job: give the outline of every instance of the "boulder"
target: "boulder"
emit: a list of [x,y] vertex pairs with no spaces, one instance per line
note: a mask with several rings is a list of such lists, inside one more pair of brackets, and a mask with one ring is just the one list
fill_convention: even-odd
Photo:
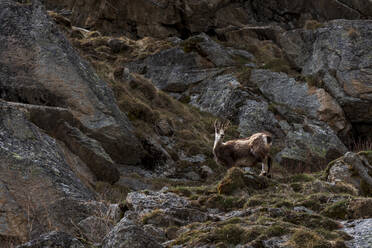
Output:
[[151,233],[146,233],[142,227],[136,225],[129,221],[125,218],[123,218],[105,237],[102,243],[102,248],[159,248],[164,247],[154,239],[150,234]]
[[369,162],[368,159],[370,152],[359,152],[358,154],[349,152],[344,155],[344,156],[329,164],[326,173],[326,177],[328,181],[334,183],[341,182],[353,185],[358,191],[360,195],[372,196],[372,177],[370,176],[372,173],[372,167]]
[[294,123],[287,132],[285,139],[284,137],[285,144],[284,149],[277,153],[275,157],[278,162],[284,167],[293,172],[305,172],[316,171],[326,168],[327,163],[337,158],[346,152],[348,150],[333,130],[326,125],[324,125],[317,123],[312,124],[310,123],[300,124]]
[[40,247],[47,248],[61,247],[68,248],[84,248],[84,245],[76,238],[66,233],[58,231],[52,231],[52,232],[41,235],[40,237],[34,240],[28,242],[24,244],[17,246],[17,248],[42,248]]
[[186,225],[193,222],[202,222],[207,220],[207,215],[199,210],[192,207],[190,201],[173,193],[167,192],[168,193],[160,192],[146,191],[144,192],[133,192],[129,193],[126,200],[128,208],[137,215],[137,221],[141,221],[145,224],[152,224],[156,226],[163,227],[174,225]]
[[[15,102],[53,107],[69,108],[76,123],[72,127],[80,130],[87,138],[76,140],[76,146],[83,146],[84,141],[92,141],[101,146],[114,162],[122,164],[134,164],[139,163],[142,155],[143,155],[141,145],[133,133],[133,128],[126,115],[120,111],[115,101],[113,93],[106,83],[99,78],[88,63],[83,60],[51,21],[42,5],[38,0],[34,0],[27,4],[19,4],[15,1],[8,0],[0,2],[0,42],[0,55],[3,59],[0,63],[0,95],[2,99]],[[48,126],[48,120],[53,124],[53,120],[48,119],[43,123],[43,127]],[[49,126],[49,130],[55,127]]]

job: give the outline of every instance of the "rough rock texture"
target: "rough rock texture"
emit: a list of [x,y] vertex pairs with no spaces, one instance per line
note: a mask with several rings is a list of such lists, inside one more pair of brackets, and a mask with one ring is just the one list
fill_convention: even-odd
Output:
[[[68,108],[71,112],[75,123],[72,127],[63,127],[64,123],[57,122],[65,133],[61,135],[72,142],[66,146],[78,156],[88,151],[87,157],[82,157],[83,162],[92,162],[96,159],[95,154],[102,157],[103,151],[109,155],[104,158],[106,166],[113,166],[111,159],[117,163],[126,164],[134,164],[139,162],[141,157],[141,146],[133,133],[133,129],[127,117],[118,109],[112,92],[85,61],[81,59],[62,34],[58,32],[56,27],[47,16],[43,6],[36,0],[29,3],[21,4],[15,1],[7,0],[0,3],[1,14],[0,23],[0,57],[5,58],[0,61],[0,97],[7,100],[29,104]],[[59,138],[58,134],[51,134]],[[89,157],[89,151],[93,157]],[[50,129],[55,128],[49,125]]]
[[321,28],[311,31],[296,30],[285,33],[281,39],[282,47],[288,51],[294,64],[303,69],[303,74],[309,76],[328,92],[337,101],[344,111],[346,116],[351,122],[356,131],[361,135],[369,136],[368,126],[371,122],[371,88],[370,84],[371,78],[371,60],[372,52],[371,33],[372,21],[368,20],[335,20],[327,23]]
[[297,115],[305,115],[310,118],[318,119],[326,122],[337,132],[344,133],[348,133],[351,127],[343,112],[343,111],[336,101],[323,89],[311,88],[304,82],[299,82],[283,73],[271,72],[267,70],[253,70],[251,76],[251,81],[255,82],[263,94],[274,104],[278,105],[277,110],[284,116],[290,119],[292,114]]
[[344,182],[352,185],[358,190],[360,195],[372,196],[372,177],[370,176],[372,173],[372,167],[369,162],[368,159],[370,156],[369,152],[361,152],[357,154],[349,152],[344,155],[344,156],[329,164],[327,171],[327,180],[334,183],[339,182]]
[[[22,240],[28,235],[34,237],[49,228],[58,227],[62,230],[68,231],[72,226],[71,220],[77,221],[90,211],[83,203],[94,199],[95,195],[74,173],[70,167],[68,159],[57,141],[49,136],[25,118],[25,113],[20,111],[12,105],[8,105],[6,102],[0,101],[0,151],[1,155],[0,172],[1,198],[0,202],[2,206],[0,232],[2,236],[16,237]],[[52,221],[48,227],[48,219]],[[37,226],[32,223],[39,223]]]
[[98,1],[86,0],[78,3],[74,1],[59,1],[45,0],[47,7],[57,9],[63,8],[72,10],[71,17],[74,25],[90,28],[108,33],[125,34],[137,37],[151,36],[156,37],[178,36],[185,37],[193,33],[202,32],[212,32],[216,29],[222,29],[228,27],[242,27],[250,23],[266,23],[277,22],[287,28],[301,27],[306,20],[313,19],[321,21],[344,18],[349,19],[367,18],[372,16],[372,3],[367,0],[348,0],[340,1],[334,0],[330,1],[318,0],[309,2],[304,0],[298,1],[294,4],[290,1],[271,0],[262,2],[257,0],[238,2],[230,0],[203,1],[187,0],[175,1],[171,0],[139,1]]
[[155,192],[149,191],[151,192],[137,192],[129,193],[126,200],[129,209],[139,217],[136,218],[142,218],[143,222],[157,226],[167,227],[173,225],[185,225],[189,223],[207,221],[207,215],[199,210],[192,207],[190,203],[186,198],[180,197],[172,193]]
[[359,219],[357,220],[350,221],[343,223],[346,227],[342,229],[347,233],[353,237],[353,239],[345,242],[346,246],[352,248],[367,247],[371,247],[372,245],[372,219]]
[[131,62],[125,65],[132,72],[139,73],[150,79],[158,88],[168,92],[181,93],[185,91],[191,86],[204,80],[212,77],[222,72],[221,67],[225,67],[237,65],[239,60],[251,61],[254,59],[253,55],[246,51],[237,49],[229,48],[220,45],[205,34],[203,34],[193,36],[183,42],[178,46],[147,57],[144,59]]
[[142,227],[136,225],[130,221],[124,218],[111,230],[111,232],[107,234],[102,243],[103,248],[158,248],[164,247],[158,243],[153,237],[151,237],[149,233],[146,233]]
[[[285,140],[273,144],[282,151],[275,156],[281,165],[289,166],[288,168],[295,167],[301,163],[318,165],[307,168],[312,169],[319,169],[328,162],[342,155],[347,150],[335,132],[346,133],[350,130],[350,126],[342,110],[336,102],[322,89],[311,91],[305,83],[296,81],[282,73],[277,73],[266,70],[252,70],[250,81],[255,83],[266,98],[247,92],[237,78],[232,75],[226,74],[205,80],[190,90],[191,104],[203,110],[237,122],[241,136],[249,136],[256,132],[267,131],[272,132],[277,140]],[[273,108],[288,120],[282,120],[273,114]],[[327,124],[321,121],[328,121],[333,130]],[[328,117],[333,116],[330,120],[324,116]],[[313,122],[307,118],[315,119]]]
[[230,119],[238,123],[241,136],[249,136],[256,132],[267,131],[271,132],[278,137],[283,137],[284,133],[280,128],[279,123],[272,112],[269,109],[269,105],[265,99],[247,92],[239,81],[234,75],[228,74],[224,74],[205,80],[190,90],[190,103],[204,111],[209,112],[221,117]]
[[40,247],[47,248],[61,247],[68,248],[84,248],[83,244],[75,238],[70,235],[66,233],[57,231],[52,232],[41,235],[39,238],[36,239],[21,245],[17,246],[17,248],[42,248]]
[[[305,169],[302,172],[322,169],[328,162],[333,160],[345,153],[347,149],[337,136],[332,129],[324,125],[310,124],[293,124],[293,127],[288,130],[285,139],[285,148],[276,155],[276,158],[280,163],[282,165],[288,169],[292,169],[296,170],[298,166],[300,170]],[[302,164],[307,164],[304,167],[300,166]]]
[[142,60],[132,62],[126,65],[131,72],[143,74],[146,78],[151,78],[153,83],[160,89],[165,91],[178,93],[179,92],[184,92],[191,85],[218,73],[220,70],[203,68],[201,57],[194,53],[186,53],[182,48],[171,48],[171,49],[163,51],[152,56],[149,56]]
[[87,240],[94,243],[98,243],[102,242],[102,241],[105,236],[114,226],[111,220],[108,218],[104,216],[100,218],[96,216],[91,216],[83,220],[78,223],[78,226],[81,232]]

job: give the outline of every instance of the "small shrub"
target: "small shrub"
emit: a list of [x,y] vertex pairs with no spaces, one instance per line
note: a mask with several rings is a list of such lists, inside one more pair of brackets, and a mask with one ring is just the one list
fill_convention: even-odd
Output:
[[324,26],[325,25],[321,23],[316,20],[308,20],[305,22],[304,29],[307,30],[315,30]]
[[320,79],[312,75],[308,76],[306,76],[305,80],[309,87],[310,89],[310,87],[323,88],[325,87],[323,80]]
[[230,194],[239,189],[241,189],[245,187],[245,185],[243,177],[243,172],[240,168],[234,167],[230,169],[229,169],[226,176],[220,181],[217,187],[218,193],[221,194]]
[[300,192],[303,188],[303,185],[299,183],[294,183],[290,184],[291,188],[296,192]]
[[298,229],[291,237],[290,241],[289,242],[290,244],[297,248],[330,248],[331,246],[332,245],[323,238],[316,233],[315,232],[304,229]]
[[112,203],[120,203],[125,201],[127,195],[130,191],[129,187],[117,185],[112,185],[106,182],[100,181],[96,183],[95,188],[96,191],[102,200],[105,200]]
[[312,175],[308,174],[296,174],[298,175],[291,176],[289,179],[290,182],[311,182],[315,180],[315,179]]
[[347,32],[348,37],[352,38],[350,39],[355,39],[359,37],[360,35],[360,34],[356,29],[352,28],[350,28]]
[[282,59],[273,59],[266,63],[260,68],[264,69],[268,69],[275,72],[283,72],[287,74],[290,74],[291,72],[291,68],[286,60]]
[[213,232],[208,238],[212,240],[216,243],[221,242],[225,244],[231,244],[235,245],[240,244],[244,244],[253,240],[257,238],[262,232],[262,228],[254,227],[247,229],[242,227],[238,224],[227,224],[222,227],[218,228],[216,228]]
[[244,199],[236,197],[220,195],[212,195],[211,198],[210,196],[205,204],[205,205],[211,208],[217,208],[226,211],[230,211],[233,209],[235,209],[242,208],[244,204]]
[[286,234],[289,233],[290,230],[289,229],[285,224],[273,224],[265,231],[265,235],[269,236],[267,237],[281,236]]
[[149,221],[158,218],[156,217],[160,217],[163,216],[163,212],[161,210],[157,209],[154,210],[144,215],[141,220],[143,224],[149,224]]
[[321,213],[322,214],[328,217],[338,219],[347,219],[348,217],[348,210],[347,210],[349,202],[348,200],[343,200],[336,202],[329,206],[324,209]]

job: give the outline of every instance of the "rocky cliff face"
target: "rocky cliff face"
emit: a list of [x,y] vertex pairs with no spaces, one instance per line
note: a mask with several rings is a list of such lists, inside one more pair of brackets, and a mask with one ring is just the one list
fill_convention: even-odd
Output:
[[[368,0],[343,1],[212,1],[170,0],[113,1],[2,0],[0,7],[0,247],[11,247],[178,247],[368,247],[370,232],[366,231],[372,217],[370,209],[372,189],[370,143],[372,126],[371,112],[372,4]],[[226,140],[268,131],[273,134],[274,179],[258,177],[257,168],[224,168],[213,161],[213,123],[216,118],[229,119],[233,124],[226,134]]]

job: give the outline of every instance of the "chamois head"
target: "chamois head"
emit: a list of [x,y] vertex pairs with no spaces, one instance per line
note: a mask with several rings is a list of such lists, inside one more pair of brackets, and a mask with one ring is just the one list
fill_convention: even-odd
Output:
[[229,127],[230,123],[228,120],[223,122],[217,120],[214,122],[215,134],[215,142],[223,141],[224,136],[225,134],[225,130]]

